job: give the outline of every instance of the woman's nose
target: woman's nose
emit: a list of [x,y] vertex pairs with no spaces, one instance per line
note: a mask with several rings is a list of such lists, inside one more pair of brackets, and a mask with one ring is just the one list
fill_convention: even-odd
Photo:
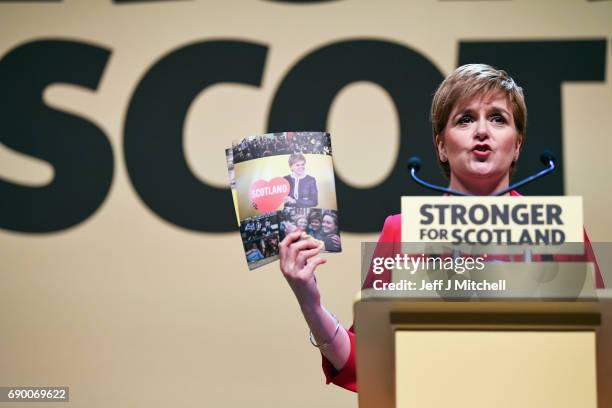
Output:
[[476,122],[476,129],[475,138],[479,140],[483,140],[489,137],[487,125],[487,121],[481,119]]

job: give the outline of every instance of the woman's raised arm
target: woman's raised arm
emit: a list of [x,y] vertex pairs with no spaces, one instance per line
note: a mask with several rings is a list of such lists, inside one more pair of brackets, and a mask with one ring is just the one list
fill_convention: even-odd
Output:
[[297,231],[286,236],[279,246],[280,256],[280,269],[289,284],[295,295],[307,324],[308,325],[321,352],[337,370],[341,370],[349,356],[351,348],[349,335],[333,315],[322,306],[319,291],[314,273],[318,266],[326,262],[325,258],[320,256],[321,247],[313,239],[300,240],[301,232]]

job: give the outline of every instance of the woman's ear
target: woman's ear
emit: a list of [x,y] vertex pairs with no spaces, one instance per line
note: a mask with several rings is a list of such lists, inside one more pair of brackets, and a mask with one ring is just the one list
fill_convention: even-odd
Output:
[[435,136],[435,141],[438,154],[438,157],[441,162],[446,162],[449,160],[448,159],[445,146],[443,137],[438,134],[438,135]]
[[519,135],[517,138],[515,145],[513,160],[513,162],[516,162],[518,160],[522,147],[524,141],[524,137],[523,135]]

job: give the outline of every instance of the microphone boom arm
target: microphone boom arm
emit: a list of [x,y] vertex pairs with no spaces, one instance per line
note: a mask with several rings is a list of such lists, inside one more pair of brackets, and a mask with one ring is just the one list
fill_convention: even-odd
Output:
[[548,167],[535,174],[528,177],[520,181],[515,183],[504,189],[493,194],[496,196],[500,196],[510,191],[523,186],[551,172],[555,170],[556,166],[553,158],[548,158]]
[[[512,190],[525,185],[550,173],[555,170],[556,166],[555,162],[555,158],[552,152],[546,149],[541,155],[540,160],[548,167],[530,176],[503,189],[492,194],[492,196],[501,196]],[[413,156],[409,160],[408,166],[411,177],[416,183],[426,188],[448,194],[460,196],[474,196],[471,194],[465,193],[453,190],[449,188],[436,185],[427,182],[418,177],[416,173],[420,170],[421,162],[417,156]]]
[[435,185],[427,182],[419,178],[416,174],[417,169],[414,167],[410,167],[410,175],[416,182],[424,187],[441,192],[453,195],[464,196],[470,196],[470,194],[463,193],[461,192],[455,191],[451,189]]

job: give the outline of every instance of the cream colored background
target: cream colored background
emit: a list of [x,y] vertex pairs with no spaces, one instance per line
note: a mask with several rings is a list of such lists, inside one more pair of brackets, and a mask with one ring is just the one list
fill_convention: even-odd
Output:
[[[274,264],[251,273],[247,271],[238,233],[204,234],[180,229],[160,219],[140,202],[128,178],[122,150],[122,129],[129,98],[149,66],[173,49],[193,42],[214,39],[241,39],[270,46],[261,88],[224,84],[208,88],[194,101],[185,122],[184,147],[191,169],[203,180],[218,186],[228,185],[223,150],[234,139],[264,131],[271,99],[283,75],[304,55],[324,45],[352,38],[374,38],[398,42],[422,52],[446,75],[456,66],[458,40],[612,38],[612,1],[559,0],[467,1],[405,0],[389,1],[347,0],[311,5],[288,5],[260,0],[197,0],[116,6],[106,0],[65,0],[59,3],[0,3],[0,54],[30,40],[53,38],[87,41],[113,49],[98,90],[94,92],[67,85],[53,85],[43,93],[47,104],[92,120],[108,135],[115,155],[115,173],[109,196],[96,213],[85,222],[61,233],[36,235],[0,231],[0,385],[70,385],[72,407],[155,407],[178,406],[234,407],[345,407],[357,405],[354,394],[323,385],[318,354],[307,341],[307,331],[294,298]],[[605,83],[565,83],[562,88],[566,194],[584,196],[585,223],[593,240],[612,240],[612,219],[609,157],[612,147],[610,42]],[[347,181],[359,187],[374,184],[390,171],[398,146],[397,117],[389,96],[375,84],[357,83],[344,88],[333,103],[327,130],[332,133],[336,171]],[[345,323],[350,324],[352,297],[359,287],[359,242],[376,239],[376,234],[343,234],[343,254],[333,255],[317,276],[325,304]],[[49,182],[54,175],[50,165],[0,147],[0,177],[37,186]],[[376,144],[369,136],[376,130]]]

